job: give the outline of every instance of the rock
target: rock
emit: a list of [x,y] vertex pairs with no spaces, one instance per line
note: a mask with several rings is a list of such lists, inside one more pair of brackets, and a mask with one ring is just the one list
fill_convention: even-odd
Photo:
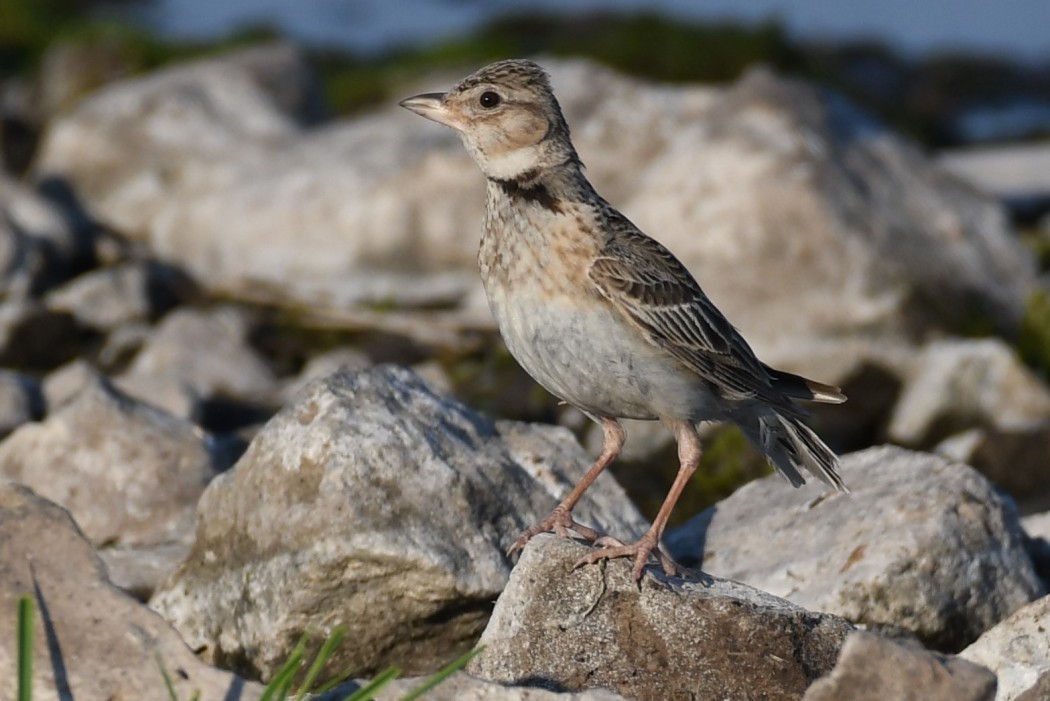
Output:
[[71,313],[82,326],[104,332],[132,323],[149,321],[161,315],[178,302],[189,282],[181,280],[177,272],[165,266],[138,261],[132,261],[111,267],[97,269],[76,278],[49,293],[45,304],[51,309]]
[[[32,698],[37,701],[65,699],[154,699],[169,698],[157,665],[159,659],[171,676],[177,698],[188,698],[199,689],[202,701],[233,698],[249,701],[261,697],[261,686],[202,664],[160,617],[110,584],[101,561],[65,510],[19,485],[0,482],[0,590],[0,668],[15,670],[16,600],[24,594],[35,599]],[[13,690],[13,671],[5,688]]]
[[297,377],[287,382],[281,392],[282,404],[294,401],[296,396],[300,392],[313,381],[342,369],[357,371],[363,370],[373,365],[371,359],[364,353],[354,348],[348,347],[341,347],[316,356],[307,361]]
[[[600,689],[592,689],[575,693],[560,693],[532,687],[512,687],[479,679],[463,672],[457,672],[425,695],[426,701],[626,701],[624,697],[611,691]],[[425,682],[426,678],[403,678],[394,681],[373,697],[378,701],[393,701],[402,699]],[[355,682],[340,686],[328,693],[316,697],[313,701],[341,701],[364,684]]]
[[83,336],[73,317],[69,313],[49,311],[37,301],[30,299],[15,299],[0,302],[0,367],[40,370],[48,370],[74,357],[82,346]]
[[1046,459],[1046,450],[1050,442],[1050,419],[1043,423],[1014,429],[1000,429],[995,427],[975,428],[950,437],[935,446],[933,451],[955,462],[963,462],[973,466],[997,485],[1018,499],[1045,498],[1050,492],[1050,466]]
[[235,308],[227,306],[208,311],[177,309],[164,318],[127,370],[116,381],[127,392],[158,405],[178,415],[202,421],[202,403],[211,400],[224,399],[249,405],[270,403],[279,389],[277,381],[267,362],[248,342],[250,327],[247,318]]
[[1028,515],[1021,520],[1026,536],[1026,546],[1030,558],[1036,570],[1045,584],[1050,590],[1050,511]]
[[886,446],[843,456],[841,473],[852,495],[828,495],[822,486],[810,484],[795,492],[776,476],[754,481],[669,534],[666,541],[673,554],[687,563],[701,561],[704,570],[713,575],[739,580],[810,609],[835,613],[857,623],[907,631],[939,651],[957,651],[976,639],[980,634],[1045,591],[1025,551],[1023,536],[1013,504],[973,469],[935,456]]
[[576,691],[588,688],[610,688],[629,698],[659,700],[733,698],[797,699],[813,680],[830,671],[843,641],[852,627],[836,616],[808,612],[784,600],[735,582],[717,579],[706,582],[669,578],[650,570],[638,587],[632,580],[628,561],[574,568],[574,564],[590,548],[549,534],[535,538],[525,549],[479,643],[486,649],[467,666],[470,673],[500,683],[539,685],[550,689]]
[[[343,623],[355,645],[336,654],[329,669],[368,672],[395,663],[411,674],[427,673],[473,646],[511,569],[503,552],[523,528],[543,517],[592,462],[565,429],[492,422],[451,399],[439,397],[411,371],[393,366],[381,366],[356,373],[341,371],[315,381],[265,425],[234,468],[212,482],[199,503],[197,535],[193,551],[151,602],[207,660],[269,678],[305,630],[324,632]],[[578,518],[626,539],[640,535],[647,525],[611,478],[603,475],[578,510]]]
[[0,172],[0,301],[6,297],[21,298],[31,294],[38,294],[49,286],[67,277],[72,271],[84,265],[90,254],[90,236],[83,230],[75,226],[58,206],[38,192]]
[[1050,673],[1043,673],[1035,684],[1016,698],[1016,701],[1044,701],[1050,697]]
[[141,546],[116,546],[103,548],[97,553],[105,565],[109,579],[112,583],[141,602],[147,602],[161,585],[191,551],[192,543],[189,538],[184,541]]
[[856,631],[847,638],[838,662],[830,675],[815,682],[805,693],[802,701],[966,701],[992,701],[996,698],[996,676],[986,669],[958,658],[910,648],[870,633]]
[[[583,61],[546,61],[582,155],[599,190],[638,224],[673,249],[768,362],[836,383],[863,362],[912,343],[912,328],[943,329],[962,313],[987,317],[1008,334],[1017,330],[1036,267],[1032,257],[1011,234],[998,205],[936,166],[911,145],[875,124],[839,97],[757,70],[728,89],[647,84]],[[184,266],[210,290],[288,305],[339,307],[357,303],[451,306],[477,297],[476,250],[482,203],[482,178],[451,131],[426,125],[392,104],[378,112],[306,132],[291,131],[264,99],[236,106],[236,114],[283,125],[251,131],[233,128],[233,111],[211,106],[217,74],[229,79],[222,89],[241,96],[254,88],[249,77],[223,65],[237,56],[105,88],[55,126],[43,147],[37,174],[56,173],[71,180],[95,212],[110,225],[146,238],[161,255]],[[189,114],[175,139],[171,104]],[[428,89],[446,88],[450,77],[428,79]],[[192,89],[202,95],[196,105],[179,96]],[[121,159],[130,138],[138,157]]]
[[30,376],[6,370],[0,370],[0,438],[4,437],[24,423],[40,418],[44,411],[44,401],[39,384]]
[[149,229],[161,206],[183,179],[196,177],[189,166],[195,161],[221,160],[231,152],[288,139],[299,133],[300,126],[316,118],[316,85],[300,54],[289,45],[272,45],[243,50],[217,59],[197,61],[105,87],[81,102],[74,110],[52,121],[34,169],[39,180],[62,178],[72,183],[92,216],[127,235],[141,238]]
[[914,364],[890,419],[887,434],[893,442],[914,447],[930,448],[952,460],[970,464],[1013,495],[1026,497],[1050,490],[1050,464],[1045,460],[1046,446],[1050,444],[1050,390],[1017,356],[1003,341],[996,339],[979,340],[948,340],[931,343]]
[[1022,430],[1050,423],[1050,391],[1004,342],[998,339],[950,340],[934,342],[925,348],[904,388],[886,432],[892,440],[908,445],[930,447],[937,441],[959,431],[977,426],[993,427],[1001,431]]
[[42,383],[42,391],[48,412],[55,412],[78,395],[85,388],[100,376],[97,370],[87,361],[82,358],[78,358],[54,370],[45,377]]
[[959,653],[961,657],[989,668],[998,675],[998,690],[995,701],[1012,701],[1038,682],[1040,677],[1050,674],[1050,597],[1045,596],[1014,612],[1011,616],[985,632],[975,642]]
[[149,545],[178,541],[193,529],[194,507],[204,488],[220,467],[209,452],[208,439],[197,427],[123,395],[101,378],[41,423],[24,424],[0,444],[0,474],[68,508],[87,537],[97,545]]
[[1013,210],[1023,216],[1044,210],[1050,203],[1050,146],[1036,143],[1026,143],[963,148],[946,151],[938,157],[938,161],[948,170],[1002,200]]

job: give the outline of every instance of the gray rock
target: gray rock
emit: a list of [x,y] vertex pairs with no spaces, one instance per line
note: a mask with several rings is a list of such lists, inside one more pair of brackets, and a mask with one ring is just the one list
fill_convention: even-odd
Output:
[[[1035,272],[1034,260],[1010,233],[1000,207],[936,166],[909,144],[879,127],[836,96],[756,70],[728,90],[647,84],[582,61],[545,60],[572,127],[578,148],[600,192],[677,253],[768,362],[834,382],[846,379],[859,362],[909,345],[914,324],[938,330],[960,309],[987,316],[1007,331],[1016,331]],[[38,173],[54,172],[70,179],[104,222],[147,238],[160,254],[183,265],[212,290],[279,303],[336,307],[363,302],[434,305],[476,298],[475,259],[483,180],[451,131],[426,125],[391,104],[380,112],[306,132],[291,131],[281,114],[261,98],[238,104],[231,97],[215,108],[216,74],[224,76],[223,90],[237,96],[255,89],[252,80],[216,61],[105,89],[57,124],[43,146]],[[271,125],[251,131],[234,127],[234,111]],[[172,104],[189,114],[171,145]],[[425,89],[443,89],[450,78],[428,79]],[[122,158],[130,138],[137,158]]]
[[[305,630],[325,631],[343,623],[355,644],[334,656],[331,669],[376,670],[387,664],[403,665],[408,673],[428,673],[471,646],[487,620],[494,599],[504,587],[511,567],[503,552],[521,530],[547,514],[572,481],[580,477],[592,461],[564,429],[492,422],[450,399],[439,397],[410,370],[384,365],[357,373],[341,371],[312,383],[262,429],[234,468],[212,482],[199,503],[197,537],[192,553],[151,602],[207,660],[250,670],[267,679]],[[639,536],[648,526],[610,476],[602,476],[578,510],[580,519],[624,538]]]
[[754,481],[668,535],[667,542],[673,554],[688,562],[702,561],[704,570],[714,575],[736,579],[788,599],[811,610],[828,611],[858,623],[907,631],[940,651],[958,651],[990,627],[1045,592],[1024,549],[1024,538],[1013,503],[970,467],[951,463],[940,457],[892,447],[879,447],[843,456],[842,475],[852,495],[830,495],[814,484],[793,491],[777,476]]
[[959,431],[975,427],[992,427],[1002,431],[1019,431],[1050,424],[1050,391],[1002,340],[995,339],[978,340],[950,340],[934,342],[924,349],[905,385],[887,429],[888,436],[893,440],[908,445],[930,447],[937,441]]
[[1050,674],[1050,597],[1044,596],[1019,610],[983,634],[975,642],[959,653],[961,657],[989,668],[998,675],[999,685],[995,701],[1012,701],[1037,683],[1041,677]]
[[956,462],[961,462],[971,465],[1008,493],[1018,500],[1045,497],[1050,491],[1050,463],[1047,459],[1047,448],[1050,444],[1050,418],[1043,423],[1021,427],[1004,429],[993,427],[974,428],[952,436],[939,443],[933,448],[934,452]]
[[945,168],[972,183],[976,186],[1026,213],[1030,213],[1032,207],[1045,207],[1050,201],[1050,146],[1036,143],[971,147],[947,151],[939,156],[938,160]]
[[989,670],[956,657],[942,655],[905,646],[870,633],[856,631],[847,638],[838,662],[830,675],[815,682],[805,693],[802,701],[993,701],[996,697],[996,677]]
[[[201,701],[232,699],[247,701],[260,698],[261,686],[200,663],[179,637],[160,617],[122,592],[107,581],[104,566],[66,511],[18,484],[0,484],[0,590],[0,669],[15,670],[16,601],[22,594],[35,598],[32,698],[36,701],[57,701],[67,699],[165,699],[169,696],[158,668],[158,658],[171,676],[177,698],[186,699],[199,689]],[[13,698],[14,672],[7,673],[5,698]]]
[[118,384],[128,392],[181,416],[199,419],[200,401],[217,398],[264,404],[271,402],[279,389],[277,381],[267,362],[247,341],[250,327],[246,316],[233,307],[222,307],[212,310],[176,309],[163,319],[125,373],[117,378]]
[[164,267],[141,261],[131,261],[110,267],[93,270],[51,291],[44,301],[50,309],[71,313],[82,326],[105,332],[130,323],[148,321],[166,311],[178,298],[176,274]]
[[54,370],[46,375],[42,383],[42,391],[48,412],[55,412],[74,398],[95,380],[100,377],[99,372],[87,361],[82,358],[78,358]]
[[146,603],[190,552],[192,545],[192,540],[188,538],[183,541],[141,546],[114,546],[101,549],[97,553],[105,565],[109,579],[113,584],[140,601]]
[[282,404],[294,401],[295,396],[313,381],[342,369],[348,369],[354,371],[364,370],[373,364],[369,357],[363,352],[351,347],[341,347],[316,356],[307,361],[298,376],[288,381],[281,390]]
[[75,109],[51,122],[34,168],[38,179],[59,177],[69,180],[93,217],[127,235],[142,238],[149,230],[162,205],[183,182],[199,176],[191,166],[213,159],[218,162],[242,148],[252,149],[296,136],[300,123],[312,121],[316,103],[314,82],[299,52],[287,45],[272,45],[239,51],[221,58],[198,61],[107,86],[81,102]]
[[36,191],[0,172],[0,299],[24,297],[29,294],[36,294],[65,277],[88,256],[90,249],[89,235],[73,224],[59,207]]
[[126,397],[100,378],[42,423],[25,424],[0,443],[0,475],[29,486],[39,494],[68,508],[87,537],[96,544],[119,545],[144,545],[178,541],[192,531],[195,505],[203,490],[219,468],[209,450],[207,437],[196,426]]
[[1036,570],[1046,585],[1050,590],[1050,511],[1031,514],[1022,519],[1022,524],[1026,537],[1026,546],[1030,558]]
[[471,674],[502,683],[539,685],[550,689],[576,691],[588,688],[610,688],[630,698],[662,700],[722,698],[798,699],[810,682],[830,671],[843,641],[852,627],[836,616],[808,612],[784,600],[739,583],[718,579],[707,581],[675,579],[653,572],[636,585],[630,575],[630,563],[622,560],[574,569],[574,563],[590,549],[578,543],[546,535],[535,538],[525,549],[479,643],[486,649],[467,666]]
[[[537,688],[508,686],[476,678],[463,672],[457,672],[424,696],[427,701],[626,701],[625,697],[607,690],[594,689],[573,693],[560,693]],[[411,679],[403,678],[395,681],[374,696],[376,701],[399,701],[426,681],[426,678]],[[350,683],[336,688],[329,693],[317,697],[312,701],[343,701],[348,695],[361,687],[364,683]]]
[[1050,673],[1045,673],[1039,677],[1035,684],[1016,698],[1016,701],[1044,701],[1050,697]]
[[40,386],[32,377],[19,373],[0,369],[0,438],[4,437],[24,423],[40,418],[44,410],[44,401]]

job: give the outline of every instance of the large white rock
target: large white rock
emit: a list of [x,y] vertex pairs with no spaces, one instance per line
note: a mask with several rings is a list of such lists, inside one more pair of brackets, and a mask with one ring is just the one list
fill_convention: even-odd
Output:
[[123,395],[102,378],[95,378],[75,399],[47,417],[44,422],[23,424],[0,444],[0,475],[26,485],[69,510],[87,537],[97,545],[150,545],[180,541],[192,532],[195,506],[205,487],[220,467],[207,437],[196,426]]
[[1012,701],[1032,687],[1044,676],[1050,674],[1050,597],[1045,596],[1020,609],[1008,618],[986,632],[972,644],[960,652],[960,656],[989,668],[997,674],[999,682],[995,701]]
[[[315,381],[264,426],[235,467],[212,482],[200,501],[195,549],[151,602],[209,662],[237,665],[267,678],[280,666],[304,630],[326,631],[343,623],[353,642],[334,656],[331,670],[353,669],[366,673],[394,663],[411,673],[427,673],[473,646],[512,568],[504,551],[524,528],[543,518],[592,462],[566,429],[505,422],[496,424],[453,400],[436,395],[417,375],[396,366],[380,366],[356,373],[343,370]],[[648,526],[610,476],[604,475],[588,491],[577,518],[622,538],[638,537]]]
[[808,484],[796,491],[775,475],[750,483],[668,535],[667,541],[673,553],[690,562],[700,561],[704,570],[714,575],[736,579],[785,598],[811,610],[832,612],[858,623],[908,631],[936,649],[958,651],[996,623],[1045,592],[1027,554],[1014,505],[972,468],[932,455],[883,446],[844,456],[840,470],[851,495],[825,494],[823,486]]
[[[1033,260],[1008,230],[1000,207],[834,95],[759,70],[727,89],[656,85],[624,77],[588,62],[544,60],[574,132],[575,142],[599,191],[678,255],[767,360],[838,381],[856,369],[858,357],[882,356],[908,339],[916,321],[936,330],[960,314],[985,316],[1007,331],[1016,329],[1036,269]],[[478,297],[474,262],[483,201],[483,180],[452,133],[389,105],[370,115],[302,132],[273,100],[240,54],[186,66],[104,89],[56,123],[42,147],[36,174],[67,177],[99,218],[124,232],[147,239],[158,253],[185,266],[209,288],[248,298],[337,306],[355,302],[450,303]],[[446,89],[454,79],[445,75],[404,91]],[[270,59],[274,71],[299,76],[300,64]]]
[[0,482],[0,612],[0,668],[6,670],[4,699],[14,698],[16,659],[16,600],[25,594],[34,598],[32,699],[39,701],[170,698],[157,663],[162,663],[172,680],[177,698],[187,699],[199,691],[201,701],[232,699],[254,701],[263,693],[260,685],[203,664],[163,619],[113,586],[94,550],[65,510],[19,485]]

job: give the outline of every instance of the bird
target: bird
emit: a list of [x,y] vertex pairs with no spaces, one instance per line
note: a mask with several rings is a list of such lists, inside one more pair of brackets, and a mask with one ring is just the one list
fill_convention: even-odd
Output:
[[[596,545],[576,566],[614,558],[633,558],[632,577],[638,583],[654,558],[670,577],[682,571],[659,544],[671,513],[703,454],[697,426],[710,420],[735,423],[772,466],[795,487],[803,485],[805,471],[839,492],[848,492],[839,473],[837,455],[803,422],[808,413],[797,401],[840,403],[847,399],[839,388],[775,369],[760,361],[740,332],[718,310],[683,263],[599,195],[588,180],[546,70],[531,60],[510,59],[487,64],[443,93],[417,94],[398,103],[404,108],[453,129],[486,179],[486,200],[478,256],[482,283],[499,331],[509,352],[542,387],[601,426],[604,445],[597,460],[547,518],[525,530],[511,545],[508,554],[519,552],[532,537],[547,532],[570,538],[573,532]],[[629,545],[575,521],[571,513],[588,487],[619,455],[627,438],[620,419],[658,420],[670,428],[676,440],[679,470],[649,530]]]

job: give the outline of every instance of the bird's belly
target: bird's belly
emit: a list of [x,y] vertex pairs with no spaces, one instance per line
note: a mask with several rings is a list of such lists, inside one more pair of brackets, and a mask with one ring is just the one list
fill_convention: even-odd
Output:
[[510,352],[532,377],[553,394],[591,415],[640,419],[689,419],[701,421],[718,415],[717,400],[698,377],[669,355],[649,342],[598,300],[584,300],[537,294],[519,287],[511,293],[490,295],[490,304],[503,338]]

